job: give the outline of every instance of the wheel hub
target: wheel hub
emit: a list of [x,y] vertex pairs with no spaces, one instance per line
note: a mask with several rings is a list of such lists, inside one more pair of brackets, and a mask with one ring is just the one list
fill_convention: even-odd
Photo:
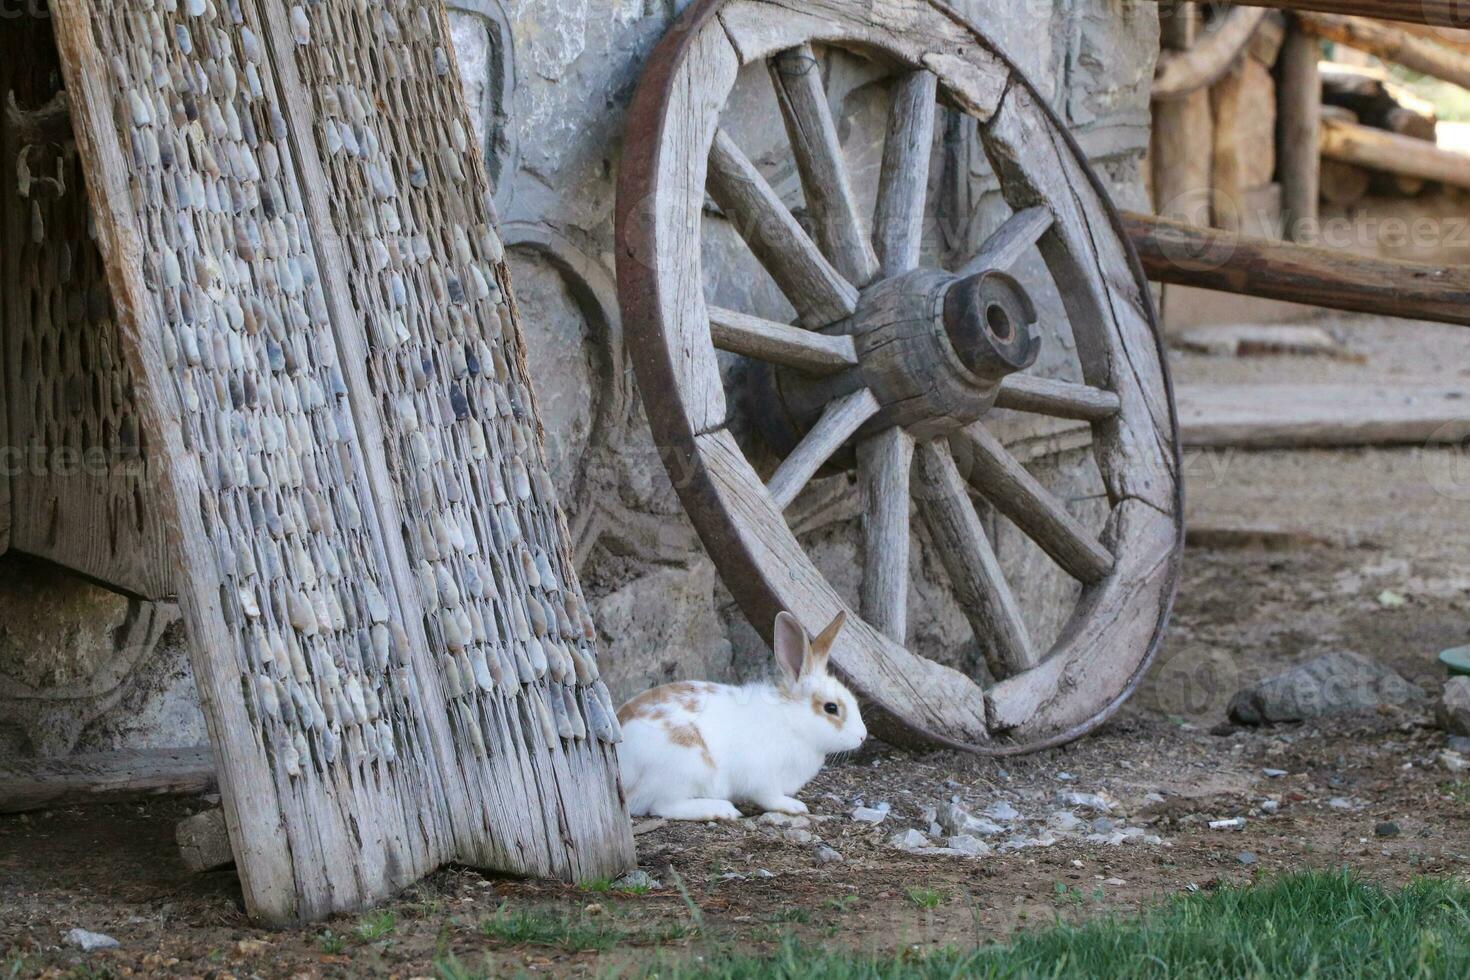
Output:
[[1022,284],[1004,271],[990,270],[963,279],[938,269],[921,269],[877,283],[865,290],[854,315],[823,330],[827,333],[853,337],[859,364],[834,375],[819,377],[788,367],[759,366],[751,373],[752,400],[761,428],[774,449],[783,454],[795,446],[833,401],[865,387],[871,390],[882,407],[856,434],[860,438],[900,425],[920,439],[942,436],[975,422],[992,408],[1003,379],[1033,365],[1039,352],[1036,307]]

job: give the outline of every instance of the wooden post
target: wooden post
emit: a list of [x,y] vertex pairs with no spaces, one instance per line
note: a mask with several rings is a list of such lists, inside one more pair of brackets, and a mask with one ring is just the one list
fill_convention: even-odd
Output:
[[1212,207],[1214,226],[1227,231],[1238,232],[1241,227],[1242,201],[1244,190],[1241,172],[1240,110],[1244,72],[1241,64],[1237,62],[1210,91],[1213,116],[1212,181]]
[[1354,123],[1331,119],[1325,121],[1321,136],[1321,153],[1326,158],[1392,174],[1470,188],[1470,155],[1442,149],[1426,141]]
[[1124,213],[1124,224],[1150,280],[1342,310],[1470,326],[1470,267],[1444,267],[1364,257],[1347,252],[1229,234],[1135,213]]
[[1285,236],[1288,240],[1302,242],[1314,240],[1318,226],[1320,183],[1320,148],[1321,83],[1318,66],[1318,42],[1293,23],[1289,28],[1278,63],[1278,179],[1282,187],[1282,214]]
[[[1150,186],[1156,211],[1176,219],[1202,224],[1209,224],[1212,153],[1213,146],[1210,99],[1207,87],[1193,87],[1173,98],[1152,103],[1153,127],[1149,157],[1151,172]],[[1160,38],[1167,51],[1181,56],[1196,39],[1198,32],[1198,10],[1193,3],[1177,5],[1170,20],[1170,29]]]
[[1297,11],[1313,11],[1364,17],[1382,20],[1401,21],[1451,28],[1460,28],[1466,25],[1465,10],[1461,0],[1251,0],[1250,5]]

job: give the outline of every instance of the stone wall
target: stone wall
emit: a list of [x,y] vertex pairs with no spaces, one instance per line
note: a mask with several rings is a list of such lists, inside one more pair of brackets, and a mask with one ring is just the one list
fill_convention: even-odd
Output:
[[[556,474],[604,646],[602,662],[615,698],[677,677],[744,678],[764,669],[767,653],[733,604],[683,514],[651,440],[626,354],[613,281],[613,206],[624,110],[648,53],[685,3],[657,0],[449,0],[461,69],[498,186],[497,197]],[[192,694],[182,639],[172,608],[125,599],[14,554],[0,560],[0,754],[54,754],[119,747],[200,743],[206,736]],[[1125,0],[1029,0],[1021,5],[958,0],[1005,48],[1064,117],[1122,205],[1143,205],[1140,165],[1148,130],[1148,91],[1157,43],[1156,5]],[[941,161],[944,222],[933,247],[943,259],[969,250],[1006,215],[972,130],[955,121]],[[860,553],[850,481],[836,477],[818,481],[791,511],[803,539],[840,590],[855,598]],[[833,54],[825,67],[860,190],[869,192],[881,148],[883,81],[864,61]],[[927,655],[966,666],[977,660],[969,632],[922,540],[916,555],[911,642]],[[799,196],[793,170],[771,137],[781,129],[767,82],[756,73],[737,86],[732,125],[750,155],[765,166],[783,194]],[[708,287],[720,302],[779,317],[784,301],[752,270],[742,245],[715,229]],[[1056,631],[1068,587],[1015,533],[993,519],[1002,559],[1026,581],[1022,599]],[[1082,449],[1054,446],[1041,466],[1067,489],[1084,515],[1094,479]]]

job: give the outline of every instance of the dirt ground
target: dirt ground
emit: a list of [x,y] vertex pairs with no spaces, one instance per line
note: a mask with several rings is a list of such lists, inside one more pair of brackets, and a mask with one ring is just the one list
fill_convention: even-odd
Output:
[[[1242,684],[1314,654],[1349,649],[1391,665],[1430,694],[1439,688],[1438,650],[1470,642],[1470,464],[1444,449],[1402,449],[1189,455],[1191,547],[1172,631],[1151,679],[1118,718],[1096,735],[1068,748],[1001,763],[946,753],[918,756],[882,748],[830,768],[803,795],[814,811],[810,822],[662,826],[639,835],[640,864],[661,886],[641,894],[491,878],[458,868],[442,872],[390,904],[387,915],[345,918],[308,930],[269,932],[249,927],[233,872],[191,877],[179,863],[171,836],[175,821],[201,807],[195,800],[115,806],[0,819],[0,975],[423,976],[450,955],[475,972],[593,975],[737,944],[742,950],[774,949],[786,936],[874,951],[977,943],[1064,918],[1133,911],[1161,897],[1283,870],[1347,865],[1375,880],[1397,883],[1422,874],[1470,875],[1470,780],[1433,724],[1432,703],[1267,729],[1236,729],[1225,722],[1224,705]],[[1360,361],[1175,357],[1180,380],[1342,379],[1362,372],[1403,381],[1469,380],[1470,338],[1461,330],[1353,319],[1332,321]],[[890,843],[895,834],[929,829],[932,812],[954,802],[995,824],[982,856],[910,853]],[[552,946],[520,942],[505,928],[481,928],[505,910],[547,909],[567,917],[571,932],[526,928],[519,938],[553,940]],[[120,948],[85,954],[63,942],[74,926],[114,936]],[[860,804],[886,813],[876,826],[851,819]]]

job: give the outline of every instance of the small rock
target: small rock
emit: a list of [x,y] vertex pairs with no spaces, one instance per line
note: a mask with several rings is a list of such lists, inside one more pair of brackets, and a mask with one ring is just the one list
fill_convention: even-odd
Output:
[[754,875],[759,878],[768,879],[775,877],[774,873],[766,869],[762,868],[755,870]]
[[661,888],[661,883],[650,874],[642,869],[635,869],[614,880],[612,884],[614,889],[621,890],[656,890]]
[[1378,823],[1375,827],[1375,835],[1381,838],[1395,838],[1401,835],[1401,830],[1399,826],[1396,822],[1388,821]]
[[1351,810],[1356,808],[1356,804],[1352,800],[1341,797],[1330,798],[1327,805],[1331,808],[1341,810]]
[[1470,736],[1470,677],[1459,676],[1450,678],[1443,688],[1437,709],[1437,716],[1440,726],[1452,736]]
[[1052,814],[1048,820],[1048,824],[1060,832],[1067,833],[1075,831],[1082,823],[1081,819],[1068,810],[1059,810]]
[[1267,799],[1260,804],[1260,809],[1264,814],[1273,815],[1279,812],[1280,806],[1279,801]]
[[1250,866],[1257,863],[1257,858],[1252,852],[1246,851],[1242,851],[1237,856],[1237,860],[1241,865]]
[[1091,810],[1098,813],[1105,813],[1111,810],[1111,805],[1105,798],[1098,794],[1075,792],[1058,793],[1058,801],[1067,806],[1075,808]]
[[817,847],[815,854],[817,863],[823,865],[843,862],[845,859],[842,854],[829,846],[822,844]]
[[1439,753],[1437,757],[1437,761],[1441,768],[1453,773],[1459,773],[1465,771],[1470,765],[1465,756],[1455,751],[1446,750]]
[[851,813],[851,819],[856,822],[865,823],[875,825],[882,823],[886,818],[889,812],[889,808],[874,808],[863,806],[858,806]]
[[67,944],[80,948],[85,952],[116,948],[120,946],[119,941],[109,935],[93,932],[79,928],[73,928],[67,932],[64,938]]
[[1115,825],[1114,821],[1106,817],[1099,817],[1091,823],[1091,829],[1096,833],[1110,833],[1115,829]]
[[1225,819],[1217,820],[1209,822],[1209,828],[1213,830],[1236,830],[1243,829],[1246,825],[1246,820],[1242,817],[1236,817]]
[[965,856],[982,856],[990,853],[990,847],[979,839],[969,835],[950,836],[946,841],[947,848]]
[[1423,698],[1423,692],[1393,670],[1357,653],[1337,652],[1318,657],[1283,673],[1265,679],[1237,693],[1231,701],[1228,710],[1230,718],[1239,724],[1252,725],[1304,720],[1331,714],[1370,710],[1384,704],[1404,704]]
[[788,841],[799,844],[808,844],[815,840],[815,836],[811,832],[804,829],[794,828],[789,828],[780,833],[781,837]]
[[889,839],[890,845],[903,850],[913,850],[923,847],[927,847],[930,843],[929,839],[923,832],[912,828],[892,835]]
[[969,835],[992,836],[1003,832],[1004,828],[992,820],[975,816],[958,803],[951,803],[943,807],[939,814],[937,822],[943,833],[954,835]]
[[1285,770],[1270,768],[1266,768],[1262,770],[1264,776],[1268,778],[1275,779],[1285,777],[1289,773]]
[[1451,735],[1447,740],[1447,745],[1450,750],[1463,754],[1470,751],[1470,737]]
[[1008,823],[1020,820],[1022,815],[1008,802],[1003,800],[997,802],[986,808],[985,815],[995,821],[1002,823]]

